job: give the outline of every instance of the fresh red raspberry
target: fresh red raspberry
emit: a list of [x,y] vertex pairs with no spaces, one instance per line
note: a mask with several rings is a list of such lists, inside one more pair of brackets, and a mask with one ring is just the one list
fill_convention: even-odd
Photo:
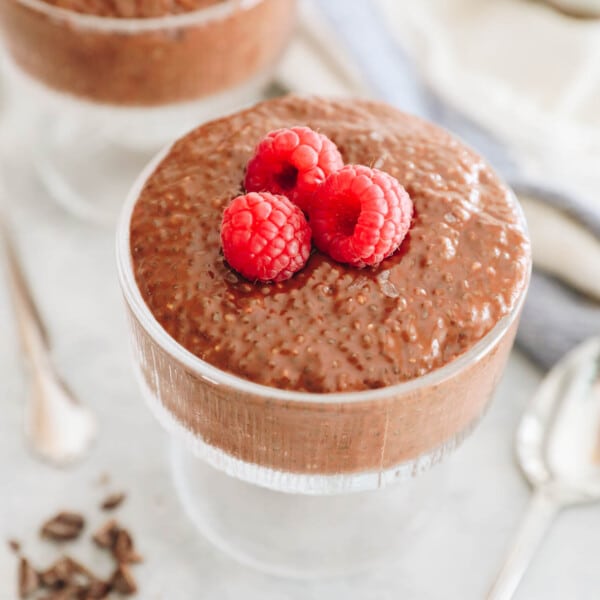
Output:
[[306,212],[315,191],[324,181],[327,176],[343,166],[343,160],[335,144],[325,136],[307,127],[294,127],[290,129],[281,129],[270,132],[261,141],[256,148],[253,157],[249,160],[244,183],[246,191],[268,191],[274,194],[284,195]]
[[337,261],[358,267],[375,266],[395,252],[402,242],[410,226],[413,210],[411,197],[395,178],[384,172],[364,166],[349,165],[330,175],[316,193],[309,215],[314,241],[317,248]]
[[221,228],[221,239],[224,255],[230,266],[250,281],[282,281],[289,278],[306,264],[311,250],[311,230],[302,211],[287,198],[269,193],[258,193],[254,192],[235,198],[224,211]]

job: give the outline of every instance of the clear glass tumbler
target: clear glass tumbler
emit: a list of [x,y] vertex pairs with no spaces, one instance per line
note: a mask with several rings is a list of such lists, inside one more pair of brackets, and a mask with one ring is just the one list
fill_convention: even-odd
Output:
[[9,60],[5,61],[17,102],[37,115],[33,147],[38,172],[54,197],[80,216],[93,220],[114,222],[126,193],[137,173],[156,151],[199,120],[213,118],[259,99],[293,31],[296,0],[223,0],[188,13],[150,18],[119,18],[95,16],[58,8],[41,0],[3,0],[0,4],[0,27]]
[[485,412],[504,369],[513,341],[526,289],[525,285],[512,311],[466,353],[445,366],[416,379],[384,388],[360,392],[323,394],[286,391],[256,384],[222,371],[191,354],[166,333],[145,304],[134,277],[129,240],[130,217],[135,203],[146,181],[161,160],[162,153],[146,168],[129,195],[118,226],[117,255],[119,274],[130,326],[135,373],[150,409],[172,437],[173,475],[183,506],[200,531],[222,549],[244,563],[275,574],[296,577],[316,577],[335,575],[398,559],[417,539],[420,524],[428,520],[443,499],[443,469],[435,465],[450,454],[473,430]]

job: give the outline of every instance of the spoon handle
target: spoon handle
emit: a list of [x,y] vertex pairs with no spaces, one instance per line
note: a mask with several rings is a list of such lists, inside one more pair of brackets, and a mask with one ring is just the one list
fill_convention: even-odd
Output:
[[541,488],[536,489],[531,499],[526,513],[521,523],[519,531],[503,566],[493,586],[488,594],[487,600],[508,600],[512,599],[523,576],[545,534],[556,515],[562,506],[560,499],[547,488]]
[[12,298],[23,349],[31,363],[40,368],[47,366],[48,336],[34,301],[15,250],[8,228],[0,212],[0,237],[4,250],[7,279],[8,287]]

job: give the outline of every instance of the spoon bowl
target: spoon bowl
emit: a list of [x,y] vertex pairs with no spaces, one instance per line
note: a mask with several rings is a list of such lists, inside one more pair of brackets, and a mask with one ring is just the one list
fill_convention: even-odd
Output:
[[87,453],[96,435],[96,418],[89,408],[83,405],[65,385],[52,362],[48,335],[21,266],[4,217],[0,213],[0,249],[4,251],[6,270],[6,282],[13,301],[18,332],[20,336],[23,353],[28,363],[31,382],[31,391],[26,410],[25,431],[30,445],[38,457],[55,466],[62,467],[82,459]]
[[573,505],[600,500],[600,336],[588,340],[566,355],[545,378],[521,420],[516,437],[516,454],[520,467],[534,490],[529,506],[511,550],[497,579],[488,595],[486,600],[511,600],[546,531],[559,510]]
[[521,420],[516,437],[516,453],[518,462],[524,474],[533,487],[552,485],[571,497],[573,502],[600,499],[600,337],[590,339],[575,349],[559,362],[542,383]]
[[32,375],[32,382],[29,401],[26,406],[25,423],[25,432],[30,445],[36,455],[48,463],[58,467],[65,467],[84,458],[96,436],[96,419],[92,412],[76,398],[54,370],[37,369]]

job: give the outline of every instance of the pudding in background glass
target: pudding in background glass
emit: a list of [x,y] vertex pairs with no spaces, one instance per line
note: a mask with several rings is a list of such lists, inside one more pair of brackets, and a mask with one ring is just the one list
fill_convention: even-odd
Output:
[[[530,250],[524,220],[516,199],[481,158],[442,129],[380,103],[357,101],[291,97],[265,102],[249,110],[203,125],[177,141],[148,167],[132,190],[120,223],[118,243],[119,270],[131,328],[136,372],[151,410],[180,443],[175,455],[175,479],[186,509],[204,534],[242,561],[279,574],[302,575],[356,568],[377,556],[395,556],[422,507],[440,494],[429,487],[439,470],[414,478],[442,459],[471,432],[487,408],[510,352],[529,278]],[[398,252],[375,268],[354,269],[314,252],[305,268],[288,281],[269,285],[245,281],[225,263],[220,248],[219,230],[223,208],[241,191],[245,166],[259,140],[270,130],[301,124],[323,133],[336,143],[346,163],[369,164],[397,178],[415,203],[413,225]],[[331,539],[322,537],[323,522],[332,529]]]
[[290,35],[294,20],[294,0],[192,0],[188,2],[98,2],[91,0],[5,0],[0,8],[0,20],[8,50],[14,61],[25,73],[53,89],[85,100],[122,106],[155,106],[195,100],[225,91],[231,92],[269,70],[279,57]]

